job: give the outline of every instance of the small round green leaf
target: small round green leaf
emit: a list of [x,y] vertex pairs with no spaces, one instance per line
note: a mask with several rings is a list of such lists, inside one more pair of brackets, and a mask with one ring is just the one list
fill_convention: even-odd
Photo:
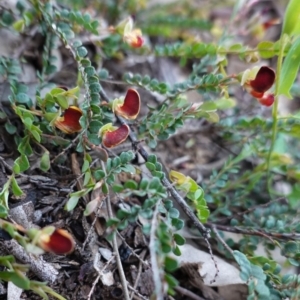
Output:
[[177,260],[173,259],[175,258],[169,257],[167,256],[165,259],[165,268],[168,272],[172,272],[176,270],[178,268],[178,264]]
[[88,52],[86,48],[82,46],[81,46],[77,48],[77,52],[78,56],[83,58],[84,57],[88,54]]
[[182,236],[176,233],[175,232],[174,236],[173,236],[176,243],[181,246],[185,244],[185,238]]

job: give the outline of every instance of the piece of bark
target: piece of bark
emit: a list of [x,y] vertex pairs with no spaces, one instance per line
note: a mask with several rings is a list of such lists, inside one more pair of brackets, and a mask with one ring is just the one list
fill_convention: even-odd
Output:
[[30,266],[31,271],[40,279],[43,281],[46,281],[53,284],[56,280],[58,275],[58,271],[50,264],[45,261],[42,256],[35,256],[26,252],[24,248],[18,244],[14,239],[9,241],[3,241],[3,247],[8,254],[12,255],[19,261]]
[[29,201],[10,209],[9,213],[11,218],[18,224],[22,226],[26,229],[33,227],[32,220],[33,222],[34,212],[34,206],[32,202],[33,201]]

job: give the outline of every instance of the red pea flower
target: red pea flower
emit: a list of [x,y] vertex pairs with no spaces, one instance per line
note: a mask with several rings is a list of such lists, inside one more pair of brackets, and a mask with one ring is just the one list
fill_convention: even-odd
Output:
[[39,238],[37,242],[40,247],[44,250],[58,255],[62,255],[70,253],[74,250],[75,244],[75,243],[72,237],[66,230],[60,229],[55,229],[54,227],[50,226],[45,228],[41,230],[43,231]]
[[130,129],[129,129],[128,125],[124,124],[119,127],[112,126],[112,123],[108,123],[101,128],[98,135],[102,137],[102,144],[107,148],[112,148],[124,142],[127,138],[129,134]]
[[79,122],[79,120],[83,114],[80,108],[76,106],[69,106],[65,111],[63,116],[56,119],[54,123],[56,127],[60,129],[62,131],[67,134],[71,134],[76,132],[80,132],[82,128]]
[[266,66],[264,66],[260,68],[257,73],[255,79],[251,80],[250,80],[249,84],[252,89],[252,92],[257,93],[263,93],[270,89],[272,86],[275,80],[275,74],[274,70]]
[[129,32],[125,33],[124,32],[123,40],[132,47],[134,48],[138,48],[142,47],[144,43],[144,39],[143,39],[141,30],[139,29],[135,29]]
[[[261,104],[268,106],[272,105],[274,101],[274,94],[264,94],[273,86],[275,79],[275,74],[274,70],[266,66],[261,67],[255,67],[251,70],[247,70],[243,73],[241,81],[242,86],[254,97],[258,99]],[[271,101],[273,96],[273,102]]]
[[126,119],[130,120],[134,120],[138,116],[140,109],[140,97],[138,92],[134,89],[128,89],[125,98],[115,99],[113,102],[112,108],[115,113],[120,116],[121,116]]
[[143,46],[144,42],[144,38],[143,38],[141,30],[137,28],[134,28],[134,22],[133,18],[130,16],[128,17],[122,21],[116,26],[115,31],[123,36],[123,41],[127,43],[129,45],[134,48],[139,48]]

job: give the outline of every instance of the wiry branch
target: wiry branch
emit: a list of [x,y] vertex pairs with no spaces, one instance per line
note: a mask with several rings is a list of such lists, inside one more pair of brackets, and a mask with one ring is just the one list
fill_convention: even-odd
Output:
[[235,226],[231,226],[216,224],[208,222],[206,225],[209,228],[215,228],[221,231],[237,233],[246,235],[250,235],[263,237],[269,239],[273,242],[273,239],[280,240],[300,240],[300,234],[295,232],[289,233],[269,232],[266,231],[261,229],[260,230],[254,229],[247,229]]

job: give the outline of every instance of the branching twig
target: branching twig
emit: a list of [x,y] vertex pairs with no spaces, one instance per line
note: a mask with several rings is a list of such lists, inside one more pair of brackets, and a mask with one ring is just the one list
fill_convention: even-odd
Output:
[[252,212],[259,208],[265,208],[270,206],[271,204],[282,201],[287,199],[285,197],[281,197],[276,199],[275,199],[266,203],[255,206],[248,209],[247,210],[235,213],[231,216],[222,218],[217,221],[220,222],[228,221],[236,217],[237,216],[243,216]]
[[227,244],[221,236],[218,231],[216,227],[217,226],[212,226],[211,228],[214,233],[215,233],[216,237],[219,241],[229,253],[233,256],[233,251]]
[[95,254],[94,265],[94,267],[96,270],[98,274],[98,275],[94,282],[93,283],[92,287],[88,295],[88,296],[87,300],[90,300],[91,297],[96,286],[96,285],[103,274],[104,271],[108,266],[114,258],[114,255],[108,260],[104,267],[100,270],[97,264],[99,260],[99,255],[98,252],[96,256]]
[[[140,278],[142,271],[142,264],[143,266],[142,262],[144,261],[140,261],[139,264],[138,274],[137,274],[133,288],[136,289],[138,286]],[[145,248],[141,254],[141,258],[143,259],[146,253],[146,252]],[[134,292],[132,292],[131,296],[131,300],[133,298],[134,294]]]
[[104,201],[100,202],[102,203],[98,203],[98,207],[96,209],[96,215],[93,221],[92,222],[91,226],[88,232],[87,232],[85,240],[82,246],[82,251],[83,251],[90,238],[93,229],[97,220],[97,216],[103,205]]
[[273,239],[282,240],[300,240],[300,234],[295,232],[291,233],[290,233],[268,232],[263,230],[249,229],[247,229],[235,226],[233,227],[224,225],[216,224],[208,222],[206,225],[207,227],[212,228],[214,227],[219,230],[227,232],[239,233],[240,234],[250,235],[263,237],[269,239],[274,243]]
[[55,162],[55,160],[65,153],[71,148],[73,147],[75,143],[81,136],[81,134],[78,135],[71,141],[69,145],[65,148],[51,160],[51,164]]
[[[139,298],[138,299],[146,300],[150,300],[146,297],[145,297],[136,291],[133,287],[128,284],[128,288],[134,292],[134,294],[136,294]],[[135,297],[134,297],[135,299],[137,298]]]
[[137,258],[140,262],[142,264],[147,268],[149,268],[150,267],[148,263],[143,260],[139,255],[135,253],[133,248],[128,245],[128,244],[123,236],[117,231],[117,233],[119,237],[127,248],[131,251],[131,255],[132,255]]

